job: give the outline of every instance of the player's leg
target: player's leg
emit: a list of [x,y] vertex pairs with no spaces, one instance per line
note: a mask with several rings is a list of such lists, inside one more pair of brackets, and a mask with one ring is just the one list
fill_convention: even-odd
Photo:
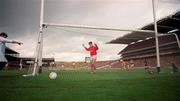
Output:
[[22,64],[19,64],[19,70],[21,71],[23,67],[22,68]]
[[92,73],[94,73],[93,68],[93,57],[91,55],[90,60],[91,72]]
[[1,70],[5,67],[6,63],[7,62],[0,62],[0,70]]
[[126,64],[124,62],[123,66],[123,70],[126,70]]
[[91,65],[93,73],[94,73],[95,69],[94,68],[94,59],[92,59]]
[[96,55],[94,55],[93,58],[92,64],[94,72],[95,72],[96,68],[95,64],[96,62]]
[[5,64],[5,68],[4,66],[5,70],[6,70],[10,69],[8,67],[9,65],[7,61]]
[[93,61],[92,59],[91,64],[91,73],[94,73]]
[[96,69],[96,65],[95,67],[96,62],[96,58],[93,59],[93,64],[94,72]]

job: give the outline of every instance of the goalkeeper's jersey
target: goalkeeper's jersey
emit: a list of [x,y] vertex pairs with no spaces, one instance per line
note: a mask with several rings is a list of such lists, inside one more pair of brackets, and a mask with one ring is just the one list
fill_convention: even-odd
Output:
[[96,46],[91,46],[88,48],[84,48],[88,51],[90,51],[90,56],[98,55],[97,54],[98,47],[95,45]]

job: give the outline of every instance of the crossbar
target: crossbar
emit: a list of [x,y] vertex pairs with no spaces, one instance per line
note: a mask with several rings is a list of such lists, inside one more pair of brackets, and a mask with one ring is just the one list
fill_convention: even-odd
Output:
[[87,29],[103,30],[118,31],[126,31],[133,32],[131,31],[135,32],[139,32],[150,33],[155,33],[155,31],[150,30],[146,30],[132,29],[127,29],[113,28],[100,27],[94,26],[79,25],[62,24],[58,24],[50,23],[44,23],[44,25],[43,23],[44,27],[49,27],[47,26],[54,27],[59,27],[72,28]]

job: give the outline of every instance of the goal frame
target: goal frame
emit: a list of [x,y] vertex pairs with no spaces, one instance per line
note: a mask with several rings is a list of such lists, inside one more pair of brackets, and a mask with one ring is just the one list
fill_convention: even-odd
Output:
[[51,26],[68,28],[72,28],[87,29],[104,30],[121,31],[130,31],[139,32],[150,33],[154,33],[155,35],[156,51],[157,68],[158,74],[160,71],[160,59],[159,50],[158,31],[157,27],[156,12],[156,4],[155,0],[152,0],[152,7],[154,23],[154,27],[155,31],[150,30],[130,29],[111,28],[107,28],[94,26],[76,25],[66,24],[59,24],[45,23],[44,20],[44,0],[40,0],[41,4],[40,17],[39,29],[38,42],[36,48],[35,55],[35,59],[33,71],[32,75],[34,76],[38,74],[38,70],[42,67],[42,62],[43,46],[43,29],[48,27]]

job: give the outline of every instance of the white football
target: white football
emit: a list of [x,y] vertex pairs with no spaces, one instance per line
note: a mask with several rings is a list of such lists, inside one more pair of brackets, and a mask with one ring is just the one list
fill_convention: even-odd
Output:
[[56,72],[52,72],[49,74],[49,78],[52,79],[56,79],[57,77],[57,73]]

